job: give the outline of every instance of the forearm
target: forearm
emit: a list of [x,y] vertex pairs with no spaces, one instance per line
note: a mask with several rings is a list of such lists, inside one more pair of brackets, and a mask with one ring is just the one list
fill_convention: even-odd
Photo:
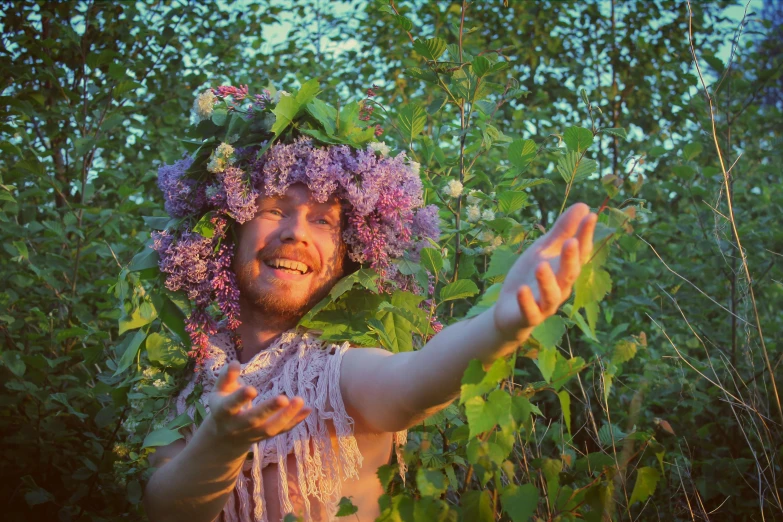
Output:
[[220,444],[216,437],[213,420],[210,415],[201,425],[185,448],[176,456],[156,471],[146,487],[144,501],[146,512],[151,522],[211,522],[219,515],[234,487],[247,453],[247,448],[228,448]]
[[406,354],[405,360],[400,361],[404,367],[400,374],[405,376],[404,394],[406,405],[414,412],[421,412],[423,417],[454,399],[459,392],[464,371],[472,360],[478,359],[487,367],[498,358],[510,355],[530,334],[531,328],[520,330],[515,338],[504,337],[494,324],[493,307],[478,316],[450,325],[435,336],[420,351]]

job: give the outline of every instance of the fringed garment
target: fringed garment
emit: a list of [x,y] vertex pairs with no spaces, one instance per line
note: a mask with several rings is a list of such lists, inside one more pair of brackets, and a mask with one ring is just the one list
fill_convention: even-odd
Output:
[[[353,419],[346,413],[340,389],[340,370],[342,358],[350,344],[328,344],[305,332],[291,330],[284,333],[269,347],[241,366],[240,376],[246,384],[255,387],[259,394],[251,401],[255,405],[279,395],[300,396],[313,411],[305,420],[286,433],[252,444],[248,451],[253,453],[250,477],[246,477],[243,469],[222,513],[225,522],[270,522],[265,508],[262,469],[276,463],[279,476],[277,493],[282,514],[295,512],[288,490],[287,457],[292,454],[296,462],[297,481],[302,500],[305,521],[312,521],[310,496],[322,503],[330,517],[337,511],[337,505],[342,495],[342,480],[358,479],[362,460],[353,431]],[[203,367],[179,395],[176,404],[177,415],[186,411],[193,418],[195,406],[186,406],[186,400],[197,383],[203,386],[201,402],[208,411],[208,395],[213,389],[221,368],[238,357],[229,336],[221,334],[212,338]],[[404,431],[395,433],[393,437],[403,477],[404,463],[400,453],[408,435]],[[337,440],[338,452],[332,446],[327,422],[331,420]]]

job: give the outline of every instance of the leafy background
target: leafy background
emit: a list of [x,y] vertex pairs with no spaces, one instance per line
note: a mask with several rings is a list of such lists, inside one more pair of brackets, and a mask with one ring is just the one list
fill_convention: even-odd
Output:
[[[117,304],[117,277],[150,236],[142,216],[163,216],[155,180],[157,166],[180,158],[183,123],[199,87],[226,82],[296,89],[304,79],[317,78],[328,102],[362,98],[373,83],[379,86],[372,123],[384,126],[386,142],[421,162],[427,201],[441,206],[442,242],[404,270],[436,273],[434,300],[440,320],[447,324],[487,308],[515,255],[550,226],[565,204],[581,200],[602,211],[596,255],[577,284],[575,297],[508,361],[467,369],[459,401],[413,430],[404,456],[410,468],[405,486],[395,475],[395,463],[378,471],[389,492],[381,498],[382,520],[772,520],[782,517],[783,414],[780,405],[782,313],[781,144],[783,5],[779,0],[755,2],[756,13],[730,1],[694,2],[651,0],[472,2],[281,2],[269,0],[231,6],[196,2],[2,2],[0,177],[1,304],[0,431],[3,447],[0,481],[7,520],[142,520],[140,477],[127,469],[143,462],[150,449],[131,453],[122,443],[133,374],[114,375],[132,332],[120,337],[117,320],[141,308],[143,295]],[[336,296],[327,313],[364,305],[367,321],[332,334],[377,343],[394,350],[416,349],[410,333],[427,335],[415,303],[402,294],[385,305],[362,303],[350,291]],[[453,179],[466,185],[460,198],[443,193]],[[348,498],[338,514],[352,516]],[[471,204],[482,212],[478,220],[468,214]]]

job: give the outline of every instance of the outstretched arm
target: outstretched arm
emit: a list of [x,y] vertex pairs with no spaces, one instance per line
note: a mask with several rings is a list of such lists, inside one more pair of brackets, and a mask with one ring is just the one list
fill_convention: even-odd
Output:
[[593,234],[597,218],[585,204],[576,204],[569,208],[556,222],[551,230],[531,245],[509,271],[497,301],[493,307],[478,316],[449,326],[433,337],[421,351],[394,354],[378,349],[355,349],[345,353],[341,376],[341,387],[345,404],[352,416],[360,418],[365,426],[374,431],[395,431],[407,428],[446,406],[459,392],[462,376],[470,361],[479,358],[487,367],[496,359],[510,354],[528,338],[534,327],[553,314],[570,295],[574,282],[591,255]]

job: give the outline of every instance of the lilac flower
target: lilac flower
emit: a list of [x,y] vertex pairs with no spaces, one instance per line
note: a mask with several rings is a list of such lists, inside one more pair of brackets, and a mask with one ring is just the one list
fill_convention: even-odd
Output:
[[163,165],[158,170],[158,185],[163,193],[166,211],[173,217],[184,217],[202,212],[206,202],[204,189],[196,180],[184,179],[185,173],[192,163],[194,159],[187,156],[171,165]]
[[218,179],[221,183],[222,194],[224,198],[220,207],[232,218],[238,223],[241,224],[253,218],[257,211],[256,200],[258,196],[258,192],[251,188],[245,176],[245,172],[238,168],[230,167],[222,173],[218,174]]

